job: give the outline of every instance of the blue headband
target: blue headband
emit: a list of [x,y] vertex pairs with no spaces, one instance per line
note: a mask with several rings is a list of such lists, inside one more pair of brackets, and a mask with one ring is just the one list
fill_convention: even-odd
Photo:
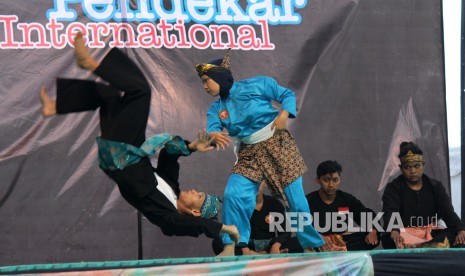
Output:
[[207,218],[211,218],[216,216],[219,210],[220,205],[220,201],[218,197],[219,196],[214,196],[206,194],[205,200],[204,201],[200,209],[201,213],[201,217]]

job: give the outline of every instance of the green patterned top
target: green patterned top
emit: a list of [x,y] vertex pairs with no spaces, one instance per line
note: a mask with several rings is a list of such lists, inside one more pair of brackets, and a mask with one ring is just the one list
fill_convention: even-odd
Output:
[[141,158],[149,156],[154,154],[158,151],[165,147],[168,153],[173,154],[178,154],[186,156],[191,154],[185,143],[181,137],[163,133],[162,134],[154,135],[144,142],[140,148],[134,146],[126,143],[108,140],[98,137],[96,139],[98,147],[98,158],[100,167],[105,170],[121,170],[128,166],[139,162]]

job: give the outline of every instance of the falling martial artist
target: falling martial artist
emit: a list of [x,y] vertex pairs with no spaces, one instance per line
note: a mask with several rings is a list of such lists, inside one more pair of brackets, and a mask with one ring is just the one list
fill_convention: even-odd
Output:
[[[75,55],[78,66],[89,70],[109,83],[107,84],[88,80],[68,79],[57,79],[57,96],[55,101],[48,96],[44,85],[41,90],[42,113],[46,118],[55,115],[99,109],[101,137],[97,137],[99,166],[110,178],[116,182],[124,199],[143,214],[151,222],[160,227],[164,234],[170,236],[191,236],[196,237],[202,234],[212,238],[217,237],[220,233],[224,233],[237,242],[239,235],[235,225],[226,225],[210,219],[218,214],[219,198],[195,190],[181,191],[178,182],[180,167],[178,161],[179,156],[187,156],[195,151],[204,152],[214,149],[213,142],[220,148],[228,138],[212,140],[205,132],[200,132],[196,140],[190,143],[179,137],[164,133],[153,136],[146,140],[145,134],[150,107],[151,93],[150,86],[140,69],[124,54],[116,48],[111,49],[100,63],[89,54],[82,33],[77,33],[75,40]],[[160,150],[157,168],[152,167],[149,156]]]

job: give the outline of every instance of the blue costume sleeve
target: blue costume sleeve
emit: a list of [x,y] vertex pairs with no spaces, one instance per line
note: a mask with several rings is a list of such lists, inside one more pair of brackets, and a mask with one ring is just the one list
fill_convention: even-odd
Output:
[[272,78],[268,77],[264,77],[264,87],[270,88],[263,91],[265,97],[271,100],[279,102],[282,106],[282,110],[285,110],[289,112],[289,118],[296,118],[296,99],[295,94],[293,91],[278,84],[277,81]]
[[209,109],[207,113],[207,130],[205,130],[209,133],[214,132],[221,132],[224,128],[221,122],[218,114],[220,111],[218,110],[218,106],[219,106],[217,102],[214,102]]

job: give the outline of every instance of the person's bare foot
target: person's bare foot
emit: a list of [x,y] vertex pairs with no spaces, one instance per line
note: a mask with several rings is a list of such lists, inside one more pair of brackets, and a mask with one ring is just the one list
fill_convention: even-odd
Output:
[[90,56],[88,49],[85,44],[82,33],[78,32],[74,39],[75,55],[76,61],[78,66],[81,68],[89,70],[93,72],[98,66],[99,65],[97,61]]
[[41,112],[44,117],[48,117],[52,116],[56,114],[56,101],[51,99],[47,94],[46,88],[45,85],[43,85],[40,91],[40,99],[42,106]]
[[224,247],[223,251],[219,254],[218,253],[217,257],[230,256],[234,256],[235,254],[234,249],[235,251],[235,243],[231,243],[233,244],[228,244],[224,245]]

